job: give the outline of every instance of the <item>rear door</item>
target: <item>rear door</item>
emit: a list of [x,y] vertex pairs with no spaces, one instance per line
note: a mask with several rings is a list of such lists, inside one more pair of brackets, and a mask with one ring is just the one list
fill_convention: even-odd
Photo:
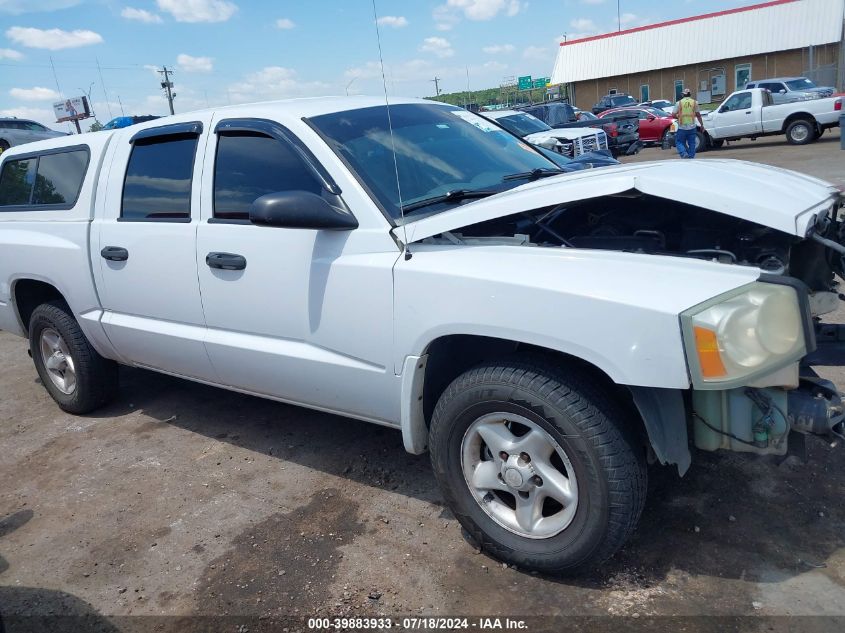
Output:
[[103,326],[118,352],[130,363],[213,382],[216,378],[204,348],[205,325],[198,285],[196,258],[196,231],[199,214],[198,203],[202,157],[211,115],[206,115],[191,121],[145,129],[136,133],[133,127],[117,132],[110,148],[112,157],[105,193],[98,201],[92,247],[99,255],[97,286],[104,309]]

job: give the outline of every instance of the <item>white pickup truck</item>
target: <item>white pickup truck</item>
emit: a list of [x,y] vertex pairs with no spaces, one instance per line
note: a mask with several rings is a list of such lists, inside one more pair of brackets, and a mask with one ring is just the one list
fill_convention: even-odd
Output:
[[814,141],[827,129],[838,126],[845,101],[845,97],[831,97],[778,104],[774,104],[772,93],[761,87],[734,92],[715,110],[703,115],[705,142],[705,147],[719,148],[724,141],[784,134],[790,144],[801,145]]
[[842,360],[840,331],[816,319],[837,306],[835,275],[843,272],[842,194],[830,184],[795,173],[737,161],[670,161],[563,174],[535,148],[464,110],[426,100],[383,101],[361,97],[266,103],[183,114],[121,129],[12,147],[0,160],[0,329],[27,338],[38,377],[64,411],[86,414],[117,396],[119,365],[133,366],[400,429],[408,452],[428,451],[448,507],[483,549],[521,568],[570,574],[598,564],[619,549],[636,525],[645,501],[647,461],[676,466],[682,475],[691,465],[692,448],[782,455],[808,433],[828,435],[842,432],[842,402],[833,384],[817,379],[807,364]]

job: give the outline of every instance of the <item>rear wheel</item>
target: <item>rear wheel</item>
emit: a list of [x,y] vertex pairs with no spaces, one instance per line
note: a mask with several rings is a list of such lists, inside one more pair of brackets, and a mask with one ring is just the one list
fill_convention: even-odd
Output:
[[112,399],[117,390],[117,364],[99,355],[91,346],[66,304],[60,300],[39,305],[32,313],[29,328],[30,351],[39,377],[50,395],[63,410],[76,414],[87,413],[105,404]]
[[816,136],[814,123],[806,119],[798,119],[790,123],[786,128],[785,132],[788,143],[795,145],[802,145],[812,142]]
[[630,432],[632,421],[624,409],[598,385],[578,374],[565,374],[546,360],[527,357],[500,364],[481,365],[457,378],[440,398],[431,422],[430,441],[432,464],[444,497],[457,519],[483,549],[507,563],[547,573],[573,574],[595,567],[617,551],[635,528],[643,507],[646,490],[646,474],[643,457]]
[[703,133],[697,130],[696,133],[696,153],[705,151],[707,148],[706,139]]

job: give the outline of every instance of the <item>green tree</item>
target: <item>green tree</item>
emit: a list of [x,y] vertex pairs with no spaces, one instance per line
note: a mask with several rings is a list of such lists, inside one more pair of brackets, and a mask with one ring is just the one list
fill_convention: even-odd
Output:
[[99,131],[103,129],[103,124],[101,124],[96,118],[94,122],[94,123],[91,124],[88,131],[91,132],[95,132]]

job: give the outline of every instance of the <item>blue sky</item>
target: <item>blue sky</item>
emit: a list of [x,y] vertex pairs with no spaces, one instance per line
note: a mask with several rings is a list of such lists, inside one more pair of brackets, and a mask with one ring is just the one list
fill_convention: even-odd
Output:
[[[164,65],[175,70],[176,112],[232,103],[326,94],[382,93],[372,0],[301,0],[297,1],[207,0],[0,0],[0,116],[30,117],[56,128],[50,104],[59,98],[90,92],[98,120],[105,122],[122,111],[128,114],[166,114],[167,108],[155,69]],[[433,77],[440,77],[443,92],[464,90],[482,88],[498,85],[504,77],[528,74],[538,77],[550,75],[560,36],[571,38],[617,30],[617,0],[376,0],[389,93],[398,95],[428,96],[434,93]],[[752,4],[754,0],[620,0],[623,28]]]

